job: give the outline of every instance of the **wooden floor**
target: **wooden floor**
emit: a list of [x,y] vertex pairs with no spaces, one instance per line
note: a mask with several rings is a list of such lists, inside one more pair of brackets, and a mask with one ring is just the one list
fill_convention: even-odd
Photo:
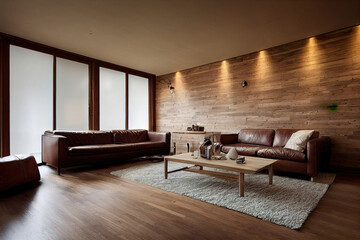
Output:
[[12,192],[6,196],[0,196],[0,239],[9,240],[34,239],[38,240],[47,239],[152,239],[158,240],[163,239],[360,239],[360,176],[352,174],[339,174],[322,200],[300,230],[293,230],[234,211],[137,183],[126,180],[110,175],[111,171],[138,164],[152,164],[146,161],[145,162],[129,163],[93,169],[69,170],[58,176],[54,170],[47,166],[40,166],[42,182],[34,187]]

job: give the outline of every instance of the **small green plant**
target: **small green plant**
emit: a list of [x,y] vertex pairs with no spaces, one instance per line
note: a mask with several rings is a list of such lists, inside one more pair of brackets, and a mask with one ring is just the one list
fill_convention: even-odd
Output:
[[332,112],[334,112],[338,111],[338,105],[334,103],[335,104],[331,104],[327,106],[325,107]]

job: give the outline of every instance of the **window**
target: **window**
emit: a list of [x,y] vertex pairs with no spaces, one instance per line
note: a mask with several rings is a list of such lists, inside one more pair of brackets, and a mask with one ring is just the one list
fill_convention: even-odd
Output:
[[56,129],[67,130],[88,130],[89,128],[89,66],[86,64],[60,58],[56,58]]
[[51,130],[53,127],[53,56],[46,54],[11,45],[10,48],[10,154],[33,154],[39,163],[41,160],[40,154],[41,152],[41,136],[45,130]]
[[126,92],[125,73],[105,68],[100,68],[99,72],[100,72],[99,96],[100,98],[100,130],[125,129],[126,127],[125,123],[126,115]]
[[149,129],[149,79],[147,78],[137,76],[133,75],[129,75],[128,87],[129,99],[129,129]]
[[65,51],[38,43],[30,41],[6,34],[0,33],[1,52],[0,85],[2,86],[0,98],[1,102],[0,127],[1,136],[0,151],[1,157],[11,154],[33,154],[39,163],[41,159],[40,155],[41,149],[41,135],[47,130],[57,129],[62,130],[77,130],[100,129],[104,130],[117,129],[152,129],[152,124],[150,111],[154,109],[151,101],[154,75],[125,67]]

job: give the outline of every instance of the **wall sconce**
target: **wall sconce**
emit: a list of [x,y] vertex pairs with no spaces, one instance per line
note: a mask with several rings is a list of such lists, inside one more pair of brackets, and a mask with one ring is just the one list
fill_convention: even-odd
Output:
[[174,93],[174,89],[175,89],[171,84],[168,86],[170,90],[171,95],[172,94]]
[[173,87],[170,80],[166,81],[167,80],[161,80],[157,83],[167,85],[168,89],[169,89],[171,94],[174,94],[175,88],[176,87]]
[[244,81],[241,83],[242,87],[246,87],[248,85],[247,81]]

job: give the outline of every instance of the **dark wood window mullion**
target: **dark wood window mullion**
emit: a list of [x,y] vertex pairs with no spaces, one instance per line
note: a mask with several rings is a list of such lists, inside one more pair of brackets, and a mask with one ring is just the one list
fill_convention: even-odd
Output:
[[154,102],[154,78],[150,77],[149,79],[148,77],[148,112],[149,120],[148,127],[149,131],[154,131],[154,120],[153,122],[154,114],[154,110],[155,104],[153,104]]
[[88,64],[88,129],[90,130],[94,130],[94,123],[93,106],[93,90],[92,90],[94,86],[93,79],[93,64]]
[[3,136],[4,138],[3,129],[4,131],[3,122],[3,117],[4,119],[3,110],[3,98],[4,94],[3,83],[3,72],[4,54],[3,56],[4,41],[1,35],[0,36],[0,157],[3,157],[3,143],[4,141]]
[[1,117],[0,124],[1,122],[0,129],[0,143],[1,141],[0,150],[0,156],[2,157],[6,156],[10,154],[10,104],[9,102],[10,98],[9,94],[10,88],[10,66],[9,62],[10,54],[10,46],[9,42],[2,38],[1,43],[0,49],[1,48],[0,54],[1,60],[0,71],[1,77],[0,75],[1,81],[1,104],[0,119]]
[[128,129],[129,121],[129,101],[128,86],[129,86],[128,81],[129,77],[127,76],[130,74],[126,73],[125,84],[125,127],[126,131]]
[[91,66],[90,83],[90,110],[91,114],[90,115],[90,119],[92,122],[91,126],[93,126],[89,129],[94,130],[99,130],[100,128],[100,118],[99,114],[100,114],[99,91],[100,91],[99,84],[99,74],[100,70],[99,69],[99,65],[93,62],[92,62]]
[[56,130],[56,56],[53,56],[53,114],[52,112],[53,116],[53,130]]

